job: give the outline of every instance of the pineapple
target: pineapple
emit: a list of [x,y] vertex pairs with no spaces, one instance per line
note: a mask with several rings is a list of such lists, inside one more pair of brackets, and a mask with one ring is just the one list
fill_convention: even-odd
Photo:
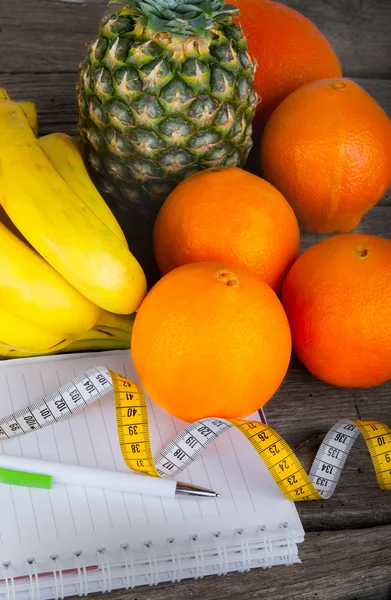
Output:
[[143,204],[145,211],[156,214],[163,200],[180,181],[198,170],[219,166],[244,166],[251,147],[252,122],[258,99],[254,90],[254,65],[249,56],[243,31],[232,19],[239,12],[236,7],[224,4],[224,0],[128,0],[127,5],[103,21],[97,40],[90,45],[86,59],[81,68],[81,84],[79,88],[79,124],[85,159],[101,190],[119,198],[121,202]]

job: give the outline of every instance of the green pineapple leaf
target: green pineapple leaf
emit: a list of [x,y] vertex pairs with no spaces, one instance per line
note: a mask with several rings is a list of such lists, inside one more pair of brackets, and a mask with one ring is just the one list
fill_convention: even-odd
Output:
[[207,28],[207,21],[205,13],[201,13],[193,18],[190,18],[190,20],[188,24],[191,29],[196,33],[201,36],[204,36]]
[[154,32],[170,32],[179,35],[190,35],[195,33],[203,37],[207,30],[212,28],[214,23],[226,20],[234,15],[239,13],[239,9],[233,5],[225,4],[225,0],[110,0],[109,4],[125,4],[131,9],[131,13],[136,17],[143,18],[148,27]]

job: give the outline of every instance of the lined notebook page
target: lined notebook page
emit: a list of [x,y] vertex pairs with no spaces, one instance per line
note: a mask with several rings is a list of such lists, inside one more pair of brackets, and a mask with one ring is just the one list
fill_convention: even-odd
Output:
[[[281,535],[281,524],[287,523],[296,542],[303,541],[303,530],[294,505],[283,497],[261,460],[242,434],[236,430],[229,430],[179,477],[183,481],[217,490],[223,497],[216,499],[170,499],[56,484],[51,491],[2,485],[0,496],[0,564],[10,561],[17,573],[25,573],[25,560],[34,557],[38,565],[45,562],[49,556],[58,555],[64,559],[78,551],[93,556],[100,547],[114,552],[125,543],[136,550],[150,540],[157,548],[173,538],[183,544],[192,536],[209,539],[212,533],[220,532],[222,536],[232,535],[238,528],[253,536],[262,526],[276,539]],[[129,470],[123,460],[117,438],[113,395],[109,394],[70,419],[0,445],[0,451],[9,454],[122,471]],[[112,352],[12,361],[0,365],[0,418],[5,416],[41,398],[92,366],[104,366],[129,378],[138,381],[128,352]],[[156,455],[186,424],[173,418],[148,399],[152,447]],[[260,420],[256,413],[252,418]]]

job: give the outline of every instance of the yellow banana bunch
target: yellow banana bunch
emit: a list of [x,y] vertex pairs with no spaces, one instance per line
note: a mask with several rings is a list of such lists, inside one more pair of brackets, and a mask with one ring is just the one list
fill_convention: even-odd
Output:
[[38,133],[38,121],[36,107],[34,103],[26,101],[23,101],[18,103],[24,112],[29,125],[33,132],[36,137]]
[[60,133],[36,138],[38,127],[36,106],[30,102],[13,102],[4,89],[0,88],[0,359],[55,353],[117,348],[129,348],[134,315],[146,292],[146,280],[140,265],[129,251],[125,237],[117,221],[89,177],[77,145],[70,136]]
[[90,301],[113,313],[130,314],[137,308],[146,292],[146,280],[142,269],[125,244],[118,238],[85,201],[75,194],[47,157],[34,135],[20,106],[9,100],[0,100],[0,129],[2,133],[0,151],[0,202],[10,218],[23,235],[50,265]]
[[25,350],[4,344],[0,343],[0,360],[18,358],[26,358],[38,356],[47,355],[58,353],[62,353],[66,350],[64,349],[69,346],[69,341],[64,341],[64,342],[56,346],[56,352],[51,351],[53,350],[37,351],[30,350],[32,351]]
[[[64,334],[79,334],[90,329],[97,323],[101,310],[97,306],[90,302],[53,269],[43,258],[16,236],[0,222],[0,304],[1,308],[42,327]],[[2,340],[2,331],[0,327],[0,343]]]
[[1,205],[0,206],[0,223],[4,225],[7,229],[22,241],[28,246],[31,248],[30,244],[25,239],[8,216]]
[[71,189],[95,214],[111,231],[123,244],[127,246],[126,238],[118,222],[89,177],[76,142],[71,137],[64,133],[55,133],[38,138],[38,143],[57,171],[65,180]]
[[26,350],[40,352],[45,352],[49,350],[56,350],[58,346],[65,342],[70,343],[74,340],[70,338],[67,339],[67,335],[59,333],[28,321],[10,312],[3,310],[0,306],[0,333],[1,341],[6,345]]
[[130,315],[126,315],[114,314],[103,310],[99,317],[99,327],[102,328],[112,330],[112,329],[130,331],[132,328],[136,313]]
[[[68,336],[68,338],[58,341],[56,346],[41,348],[31,348],[27,349],[19,347],[11,343],[11,337],[8,342],[0,341],[0,359],[21,358],[30,357],[44,354],[46,355],[50,354],[84,352],[89,351],[129,349],[131,345],[131,338],[133,325],[135,314],[129,315],[113,315],[103,311],[99,323],[94,327],[85,333],[78,336]],[[0,313],[0,332],[2,328],[1,310]],[[26,338],[21,338],[24,344]],[[17,340],[14,336],[13,341]]]
[[[29,125],[35,135],[39,134],[38,133],[38,121],[36,105],[32,102],[28,101],[17,102],[22,109],[25,115]],[[7,100],[11,100],[8,94],[4,88],[0,88],[0,99]]]

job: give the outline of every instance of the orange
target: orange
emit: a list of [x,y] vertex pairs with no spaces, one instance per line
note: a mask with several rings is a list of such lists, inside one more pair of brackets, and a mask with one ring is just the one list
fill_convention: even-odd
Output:
[[255,76],[255,87],[262,100],[258,107],[254,127],[255,134],[259,134],[272,112],[285,97],[304,84],[315,80],[342,76],[341,67],[331,45],[315,25],[308,19],[296,11],[281,3],[268,0],[239,0],[240,20],[248,41],[250,55],[255,58],[258,64]]
[[284,100],[271,117],[266,127],[261,149],[263,171],[266,178],[281,191],[293,208],[301,224],[309,231],[328,233],[335,232],[349,232],[358,226],[363,215],[378,202],[391,183],[391,122],[377,102],[357,84],[347,79],[321,80],[308,84],[297,90]]
[[289,325],[281,304],[272,289],[246,270],[222,263],[206,262],[186,265],[172,271],[154,286],[143,302],[136,316],[132,337],[132,354],[135,368],[146,391],[154,401],[171,414],[182,420],[191,422],[204,417],[238,418],[248,416],[266,403],[278,388],[286,373],[291,354],[291,341]]
[[207,261],[222,261],[247,268],[275,289],[279,289],[283,278],[299,252],[300,240],[298,223],[292,209],[280,193],[266,181],[238,168],[225,167],[206,170],[196,173],[179,184],[166,200],[157,218],[154,233],[154,245],[156,260],[163,275],[178,266],[192,262]]
[[288,274],[283,287],[282,301],[291,326],[293,345],[298,357],[313,375],[331,384],[348,387],[367,387],[379,385],[391,378],[391,240],[369,235],[357,234],[345,234],[326,239],[306,250],[297,260]]

